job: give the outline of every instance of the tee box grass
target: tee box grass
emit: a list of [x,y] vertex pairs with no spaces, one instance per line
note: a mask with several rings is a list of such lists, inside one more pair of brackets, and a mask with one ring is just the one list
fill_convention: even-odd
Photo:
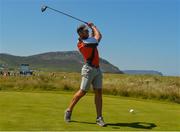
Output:
[[[55,130],[72,131],[74,130],[79,131],[122,131],[122,130],[126,131],[142,130],[140,131],[150,130],[148,131],[156,130],[160,130],[162,131],[167,130],[171,131],[176,130],[180,130],[180,105],[175,103],[169,102],[156,101],[139,99],[124,97],[120,97],[109,95],[103,95],[103,114],[107,127],[101,127],[96,124],[96,113],[93,94],[88,94],[84,97],[80,101],[75,108],[72,114],[72,122],[68,123],[64,123],[64,112],[72,97],[73,92],[61,92],[57,93],[49,92],[41,92],[37,93],[31,92],[13,92],[7,91],[5,92],[0,92],[0,130],[3,131],[46,131],[57,131]],[[134,109],[133,113],[128,112],[130,109]]]

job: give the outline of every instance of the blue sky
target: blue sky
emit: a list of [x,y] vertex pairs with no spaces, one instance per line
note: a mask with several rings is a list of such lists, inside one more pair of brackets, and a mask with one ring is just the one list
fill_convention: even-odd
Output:
[[103,37],[99,47],[100,56],[106,59],[115,65],[119,67],[120,70],[156,70],[161,72],[166,75],[174,75],[172,76],[180,75],[180,25],[180,1],[178,0],[90,0],[15,0],[0,0],[0,53],[7,53],[20,56],[25,56],[53,51],[62,51],[77,50],[76,44],[77,40],[76,28],[81,23],[77,21],[49,10],[43,13],[41,13],[40,9],[43,4],[65,12],[77,17],[85,21],[91,21],[99,28],[102,33]]

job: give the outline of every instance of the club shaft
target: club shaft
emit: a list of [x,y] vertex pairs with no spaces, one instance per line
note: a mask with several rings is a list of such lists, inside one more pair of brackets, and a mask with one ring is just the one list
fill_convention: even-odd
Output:
[[70,15],[66,13],[60,11],[52,8],[48,6],[46,7],[52,10],[60,13],[67,16],[72,18],[76,20],[84,23],[88,25],[88,23],[80,19]]

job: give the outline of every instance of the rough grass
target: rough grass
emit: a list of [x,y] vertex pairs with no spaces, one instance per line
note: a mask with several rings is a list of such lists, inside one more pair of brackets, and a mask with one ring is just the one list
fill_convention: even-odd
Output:
[[[147,99],[156,99],[174,101],[172,102],[180,103],[180,77],[167,77],[163,76],[141,75],[133,75],[113,74],[104,74],[103,83],[103,90],[104,94],[109,94],[113,95],[131,97],[135,97]],[[34,76],[20,76],[0,77],[0,90],[3,91],[65,91],[75,91],[79,88],[81,80],[81,77],[79,73],[68,73],[60,72],[58,73],[42,73],[38,75]],[[92,92],[92,90],[89,91]]]
[[160,76],[142,75],[120,75],[106,74],[104,80],[104,91],[105,93],[109,93],[115,95],[119,95],[129,97],[140,97],[146,99],[152,99],[152,98],[156,99],[160,99],[173,101],[179,103],[180,103],[180,77],[164,77]]

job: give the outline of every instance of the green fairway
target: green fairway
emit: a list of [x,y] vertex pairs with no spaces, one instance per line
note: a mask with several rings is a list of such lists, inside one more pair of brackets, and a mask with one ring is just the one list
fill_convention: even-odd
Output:
[[[175,103],[165,102],[146,100],[138,100],[133,98],[129,98],[113,96],[104,96],[103,109],[104,118],[108,126],[102,128],[95,124],[96,112],[95,114],[94,98],[92,94],[89,94],[82,99],[74,109],[71,123],[65,123],[63,118],[65,110],[72,97],[73,93],[45,93],[12,92],[0,92],[0,130],[64,130],[97,130],[106,131],[113,130],[117,131],[126,130],[180,130],[180,105]],[[134,114],[129,112],[129,111],[131,108],[135,110]]]

